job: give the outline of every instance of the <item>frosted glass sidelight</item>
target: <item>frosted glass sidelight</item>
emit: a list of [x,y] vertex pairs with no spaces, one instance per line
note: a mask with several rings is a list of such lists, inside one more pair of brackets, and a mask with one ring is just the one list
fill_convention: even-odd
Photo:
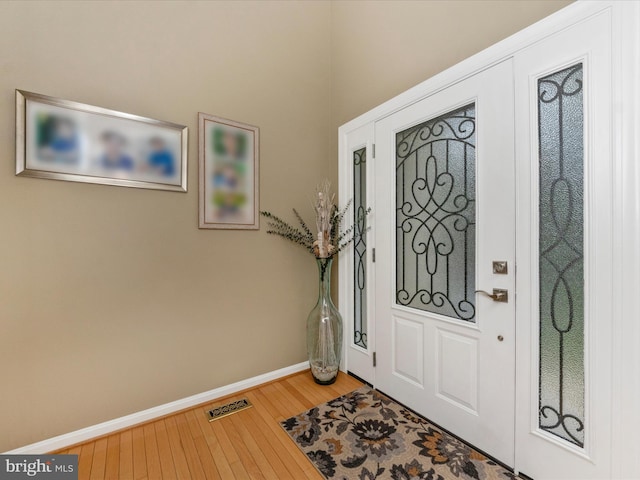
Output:
[[354,204],[354,224],[355,228],[354,237],[354,334],[353,343],[363,348],[367,349],[367,306],[366,283],[366,227],[366,148],[362,148],[353,152]]
[[584,447],[584,396],[584,268],[583,263],[584,230],[583,85],[583,64],[577,64],[540,79],[538,83],[539,147],[539,253],[540,340],[539,419],[540,428],[580,447]]
[[396,134],[396,300],[398,304],[467,321],[474,321],[475,315],[474,291],[475,287],[475,104],[471,104]]

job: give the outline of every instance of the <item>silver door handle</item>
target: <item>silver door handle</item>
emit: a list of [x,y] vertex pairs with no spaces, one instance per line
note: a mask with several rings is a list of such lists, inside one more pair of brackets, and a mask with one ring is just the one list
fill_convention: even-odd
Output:
[[504,289],[499,289],[493,288],[493,294],[483,290],[476,290],[475,293],[481,293],[492,299],[493,301],[503,303],[508,303],[508,290]]

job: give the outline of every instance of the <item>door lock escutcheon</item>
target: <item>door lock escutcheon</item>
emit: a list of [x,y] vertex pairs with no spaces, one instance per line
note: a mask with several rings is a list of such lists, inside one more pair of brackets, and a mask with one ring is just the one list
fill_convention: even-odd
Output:
[[494,288],[492,294],[483,290],[476,290],[475,293],[481,293],[487,296],[496,302],[503,303],[508,303],[508,290],[502,289]]

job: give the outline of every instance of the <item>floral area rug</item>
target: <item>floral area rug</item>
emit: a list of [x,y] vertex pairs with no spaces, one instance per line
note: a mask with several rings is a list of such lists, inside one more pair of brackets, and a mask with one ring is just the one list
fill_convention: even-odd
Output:
[[281,425],[326,479],[347,480],[369,480],[378,479],[411,480],[417,479],[432,480],[466,479],[487,480],[515,480],[515,475],[459,440],[438,428],[419,416],[376,391],[366,386],[283,421]]

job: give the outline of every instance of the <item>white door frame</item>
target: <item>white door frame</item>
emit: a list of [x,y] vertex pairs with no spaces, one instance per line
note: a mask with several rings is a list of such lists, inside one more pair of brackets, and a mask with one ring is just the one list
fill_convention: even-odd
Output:
[[[637,298],[640,292],[640,91],[640,2],[635,1],[579,1],[414,87],[340,127],[339,132],[339,149],[340,201],[344,204],[353,194],[350,173],[349,136],[351,132],[376,121],[483,69],[513,55],[535,42],[608,8],[612,11],[613,48],[612,97],[614,102],[612,124],[613,163],[612,182],[614,208],[611,237],[613,248],[612,269],[614,274],[611,292],[613,309],[611,321],[612,349],[614,353],[612,360],[611,423],[611,478],[620,479],[640,478],[640,462],[634,437],[640,429],[640,329]],[[352,310],[347,309],[353,290],[352,273],[349,269],[349,262],[341,261],[339,267],[339,301],[345,320],[345,344],[352,334]],[[349,355],[346,348],[342,368],[345,372],[350,369]],[[352,251],[346,250],[344,256],[352,255]]]

